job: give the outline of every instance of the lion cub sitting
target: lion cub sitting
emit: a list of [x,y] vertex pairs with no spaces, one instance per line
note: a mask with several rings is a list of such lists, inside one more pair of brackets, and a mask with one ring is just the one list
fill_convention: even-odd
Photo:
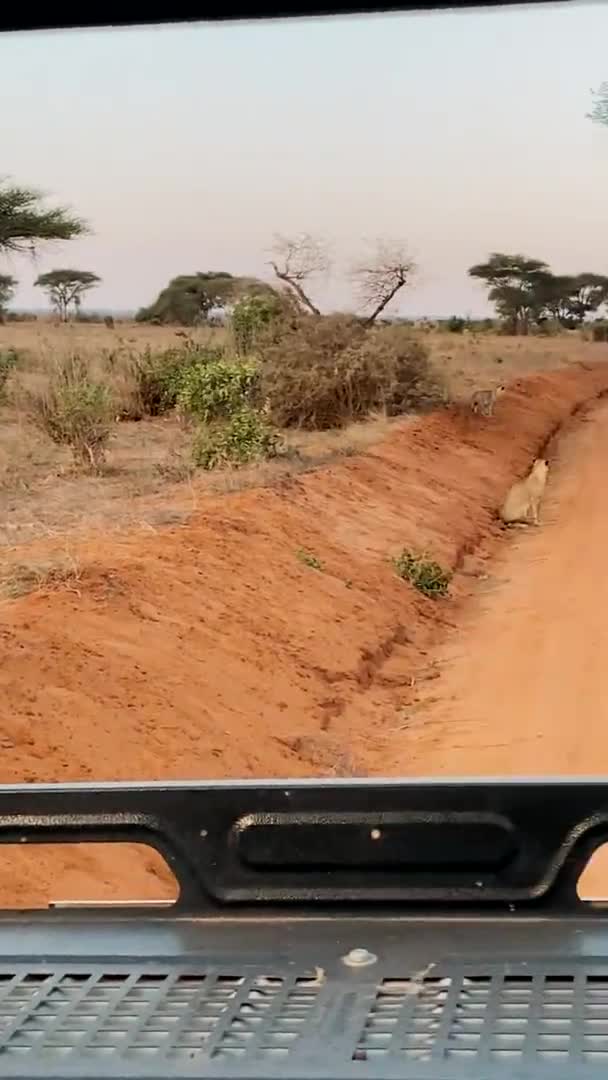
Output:
[[490,417],[494,414],[494,410],[498,397],[506,391],[504,386],[500,385],[492,389],[485,389],[476,391],[472,396],[470,402],[470,408],[472,413],[481,415],[485,417]]
[[529,524],[530,518],[535,525],[539,526],[539,506],[546,484],[549,466],[547,459],[535,459],[529,474],[524,479],[513,484],[498,515],[506,525],[523,524]]

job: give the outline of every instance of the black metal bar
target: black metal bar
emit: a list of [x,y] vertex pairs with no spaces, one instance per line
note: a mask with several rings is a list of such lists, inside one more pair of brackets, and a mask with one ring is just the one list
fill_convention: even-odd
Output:
[[[408,3],[403,0],[389,0],[358,3],[345,0],[295,2],[291,0],[285,3],[257,1],[254,5],[245,0],[223,0],[208,0],[197,4],[184,0],[170,9],[136,0],[120,5],[111,1],[97,7],[94,3],[85,9],[47,12],[43,9],[3,11],[0,17],[0,30],[33,30],[106,28],[142,25],[216,21],[321,17],[360,15],[364,16],[411,11],[475,9],[481,10],[521,4],[522,0],[487,0],[481,5],[473,0],[452,0],[451,4],[442,0],[419,0],[415,3]],[[553,0],[527,0],[528,5],[550,4]],[[570,4],[575,0],[559,0]]]
[[608,782],[603,780],[557,781],[365,781],[342,782],[172,783],[0,787],[0,843],[45,843],[89,841],[147,842],[160,849],[179,881],[181,912],[222,912],[228,907],[257,910],[262,904],[270,910],[288,905],[305,911],[318,904],[375,908],[388,905],[397,908],[487,909],[497,905],[562,911],[579,909],[575,885],[592,851],[608,837]]

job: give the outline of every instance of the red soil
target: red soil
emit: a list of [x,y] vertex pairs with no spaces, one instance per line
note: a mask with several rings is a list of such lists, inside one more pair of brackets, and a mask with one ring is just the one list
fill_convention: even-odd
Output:
[[[101,535],[71,545],[83,570],[77,588],[37,592],[0,608],[0,782],[328,775],[407,774],[412,741],[404,718],[414,682],[429,676],[429,649],[457,616],[459,601],[471,587],[466,574],[478,569],[500,533],[494,512],[509,484],[580,404],[608,390],[608,364],[537,375],[512,386],[500,401],[494,419],[483,421],[448,410],[402,424],[385,444],[333,467],[283,481],[279,487],[206,498],[191,523],[155,534]],[[59,893],[57,858],[38,850],[34,886],[26,850],[0,865],[0,901],[39,902]],[[396,577],[389,558],[408,546],[427,551],[444,566],[457,569],[450,600],[439,603],[426,599]],[[69,896],[96,895],[114,895],[107,853],[71,853]],[[158,896],[159,879],[141,859],[125,855],[122,866],[136,895]],[[313,554],[323,569],[308,566],[300,553]]]

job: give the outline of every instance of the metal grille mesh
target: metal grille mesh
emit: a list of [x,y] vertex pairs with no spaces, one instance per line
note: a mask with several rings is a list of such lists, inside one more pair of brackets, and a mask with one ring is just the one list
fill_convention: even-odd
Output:
[[43,1056],[48,1061],[72,1056],[98,1059],[114,1055],[142,1061],[149,1057],[182,1058],[238,1056],[254,1049],[262,1055],[285,1055],[305,1028],[314,1010],[320,983],[307,978],[185,973],[0,973],[0,1057],[8,1055]]
[[87,1061],[105,1075],[119,1060],[130,1064],[134,1074],[169,1075],[181,1065],[209,1076],[233,1063],[235,1076],[252,1058],[266,1060],[269,1072],[287,1070],[306,1059],[326,1062],[330,1075],[366,1073],[384,1061],[390,1075],[427,1076],[430,1065],[469,1070],[471,1076],[510,1075],[514,1066],[562,1067],[561,1077],[577,1066],[595,1073],[598,1066],[608,1070],[608,969],[582,965],[551,971],[536,965],[495,965],[473,969],[455,964],[402,978],[385,978],[375,983],[371,971],[354,977],[345,972],[312,978],[280,971],[273,973],[232,973],[222,970],[104,970],[96,966],[55,970],[17,969],[0,971],[0,1073],[26,1075],[30,1067],[63,1063],[86,1070]]
[[551,1062],[562,1065],[591,1064],[608,1067],[608,975],[595,975],[581,971],[574,974],[475,974],[457,973],[444,976],[403,979],[386,979],[381,983],[353,1054],[354,1060],[365,1061],[388,1055],[411,1061],[423,1062],[440,1060],[467,1063],[507,1064]]

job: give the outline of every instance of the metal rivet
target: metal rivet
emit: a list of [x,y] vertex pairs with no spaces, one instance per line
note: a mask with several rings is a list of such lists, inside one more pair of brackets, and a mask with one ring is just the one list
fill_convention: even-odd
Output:
[[377,956],[366,949],[362,947],[357,947],[350,950],[343,958],[343,963],[348,966],[357,967],[367,966],[376,962]]

